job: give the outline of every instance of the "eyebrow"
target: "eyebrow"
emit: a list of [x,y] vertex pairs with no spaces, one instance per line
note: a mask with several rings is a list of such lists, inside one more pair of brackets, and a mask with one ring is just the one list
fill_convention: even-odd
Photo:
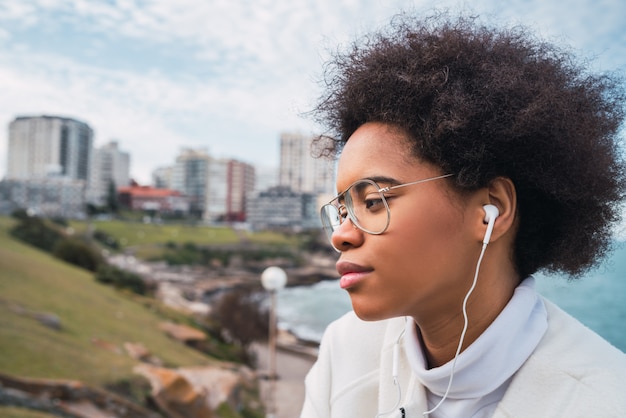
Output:
[[[377,176],[364,177],[355,181],[348,186],[348,188],[360,181],[369,180],[373,181],[377,184],[382,183],[393,185],[398,185],[403,183],[396,179],[386,176],[379,175]],[[336,197],[338,197],[346,192],[347,188],[338,193]]]
[[393,185],[397,185],[402,184],[402,182],[394,178],[389,177],[385,176],[374,176],[372,177],[367,177],[366,179],[374,181],[377,184],[381,183]]

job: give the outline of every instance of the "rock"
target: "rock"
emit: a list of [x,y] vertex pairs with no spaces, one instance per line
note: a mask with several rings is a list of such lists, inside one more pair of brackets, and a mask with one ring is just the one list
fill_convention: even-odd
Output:
[[62,324],[60,318],[56,314],[52,313],[38,313],[34,315],[39,322],[45,326],[58,331],[62,330]]
[[129,356],[135,360],[144,361],[149,358],[151,353],[149,351],[143,344],[139,343],[124,342],[123,346]]
[[170,322],[165,322],[160,324],[160,329],[164,331],[171,337],[179,341],[186,343],[194,342],[203,341],[207,339],[206,333],[191,327],[185,325],[177,324]]
[[110,342],[103,340],[100,339],[96,337],[92,337],[91,340],[92,344],[93,344],[105,350],[113,352],[117,354],[121,354],[121,352],[120,348],[116,345]]
[[149,380],[152,387],[152,396],[155,402],[162,411],[168,416],[175,418],[193,417],[202,418],[212,418],[213,414],[205,394],[199,391],[184,377],[174,370],[145,365],[139,365],[134,368],[135,372],[144,376]]
[[54,313],[44,312],[38,312],[27,309],[21,305],[14,303],[9,304],[9,309],[15,313],[21,315],[29,317],[37,320],[43,325],[55,330],[60,331],[62,328],[62,323],[60,317]]
[[242,386],[249,385],[254,375],[249,369],[235,370],[219,366],[213,366],[171,369],[151,366],[146,364],[141,364],[134,367],[135,372],[144,376],[150,381],[152,388],[152,395],[156,403],[162,411],[174,418],[194,417],[203,418],[213,418],[216,410],[222,403],[228,403],[234,410],[241,402],[240,395]]
[[62,417],[85,418],[158,418],[157,414],[131,402],[118,395],[96,387],[91,387],[79,381],[56,379],[42,379],[18,377],[0,373],[0,404],[13,405],[46,412]]

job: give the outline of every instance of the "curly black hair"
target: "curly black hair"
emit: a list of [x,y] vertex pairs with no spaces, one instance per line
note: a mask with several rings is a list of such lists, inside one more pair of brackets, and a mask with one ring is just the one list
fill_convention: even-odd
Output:
[[521,278],[540,270],[565,273],[575,278],[598,264],[612,246],[612,225],[620,219],[620,204],[626,191],[624,162],[619,146],[619,132],[624,116],[624,92],[622,78],[616,74],[590,74],[568,51],[537,39],[525,28],[500,29],[480,24],[476,18],[437,16],[420,20],[403,14],[393,19],[388,29],[355,41],[347,52],[336,52],[324,71],[325,91],[311,115],[328,128],[328,133],[317,138],[326,153],[336,156],[354,131],[366,122],[382,122],[401,128],[412,139],[414,155],[456,175],[453,182],[458,191],[469,191],[484,187],[497,177],[512,179],[517,191],[519,225],[514,246],[514,263]]

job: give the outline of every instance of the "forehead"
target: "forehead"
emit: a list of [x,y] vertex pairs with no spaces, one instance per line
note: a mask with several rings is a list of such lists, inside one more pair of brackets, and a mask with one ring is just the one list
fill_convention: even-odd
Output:
[[346,187],[353,182],[359,179],[383,175],[400,179],[401,178],[410,177],[410,171],[419,170],[420,161],[412,155],[410,142],[407,135],[400,130],[381,123],[367,123],[358,128],[344,146],[337,167],[337,180],[340,191],[342,186]]

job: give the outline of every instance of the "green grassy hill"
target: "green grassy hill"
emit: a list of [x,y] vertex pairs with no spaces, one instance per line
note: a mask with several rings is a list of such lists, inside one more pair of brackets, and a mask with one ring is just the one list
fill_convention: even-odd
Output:
[[236,244],[243,239],[255,243],[293,246],[298,244],[298,239],[294,236],[288,237],[283,234],[269,231],[251,233],[246,231],[236,231],[231,228],[200,225],[176,224],[147,224],[139,222],[129,222],[118,220],[107,220],[105,221],[94,221],[89,223],[82,221],[71,221],[70,225],[77,234],[84,234],[89,227],[106,233],[116,238],[122,248],[160,244],[164,244],[168,242],[185,243],[192,243],[198,245],[221,245]]
[[[135,222],[120,220],[94,220],[89,222],[83,221],[70,221],[66,230],[80,236],[88,235],[88,231],[92,232],[95,241],[108,251],[129,253],[142,260],[150,261],[163,260],[171,264],[207,264],[206,258],[200,254],[202,248],[214,248],[212,258],[224,260],[233,252],[241,255],[241,251],[247,251],[250,259],[258,257],[286,257],[293,261],[297,261],[297,254],[302,245],[302,237],[294,234],[286,234],[269,231],[254,232],[233,229],[229,227],[170,223],[162,224]],[[181,250],[188,246],[195,250]]]
[[[7,232],[13,220],[0,217],[0,372],[29,377],[75,379],[96,386],[115,386],[139,379],[132,371],[135,361],[125,354],[122,345],[126,342],[141,343],[168,366],[207,365],[215,360],[169,338],[159,330],[158,324],[166,319],[162,310],[155,310],[154,304],[139,303],[132,297],[96,282],[91,273],[62,262],[47,254],[13,239]],[[61,329],[57,331],[43,325],[29,313],[52,313],[60,319]]]
[[[164,224],[147,224],[139,222],[128,222],[116,220],[109,220],[105,221],[91,221],[91,227],[102,231],[116,238],[119,242],[122,248],[140,245],[161,244],[169,241],[176,242],[189,242],[197,244],[233,244],[239,241],[237,234],[231,228],[220,228],[203,226]],[[82,221],[73,221],[69,224],[78,234],[85,233],[89,224]]]

